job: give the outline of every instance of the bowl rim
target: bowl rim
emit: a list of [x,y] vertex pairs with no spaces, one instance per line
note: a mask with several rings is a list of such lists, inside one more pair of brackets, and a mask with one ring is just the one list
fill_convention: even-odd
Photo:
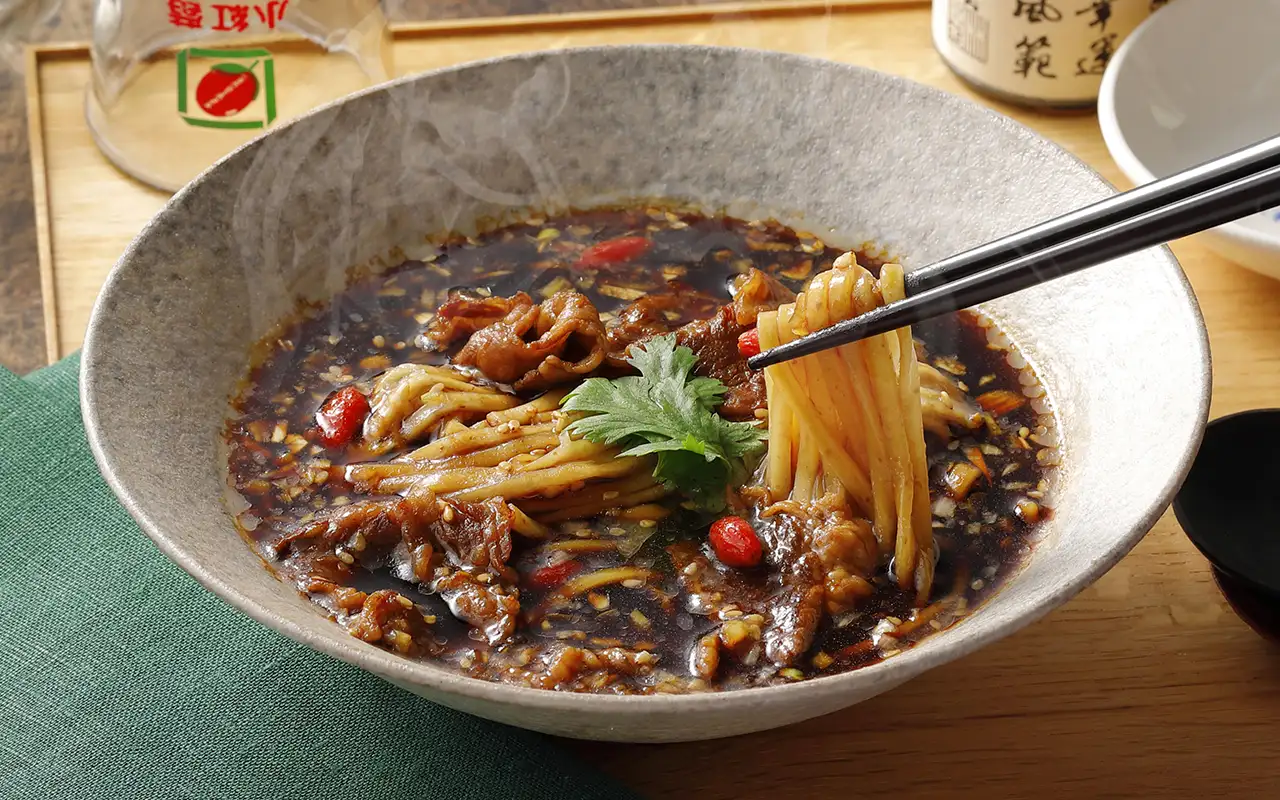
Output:
[[233,150],[180,189],[134,238],[112,268],[94,304],[81,352],[80,399],[88,443],[103,477],[132,518],[162,552],[218,597],[254,620],[324,654],[373,673],[402,686],[422,687],[434,701],[455,697],[530,711],[613,713],[620,724],[631,714],[713,711],[733,713],[811,695],[839,697],[864,686],[874,688],[872,695],[887,691],[931,669],[955,661],[1012,634],[1045,617],[1111,569],[1145,536],[1167,509],[1190,468],[1208,419],[1212,372],[1208,333],[1191,284],[1167,245],[1159,248],[1165,269],[1171,271],[1198,333],[1193,340],[1201,375],[1190,391],[1197,392],[1199,412],[1179,457],[1153,504],[1104,550],[1095,550],[1079,570],[1051,591],[1030,599],[1017,613],[989,630],[949,636],[903,650],[898,656],[862,668],[788,684],[715,692],[626,696],[552,691],[471,678],[429,663],[410,660],[355,639],[336,626],[322,633],[304,628],[212,574],[152,519],[133,491],[116,476],[94,400],[97,382],[98,330],[124,267],[169,209],[200,188],[221,165],[258,142],[348,101],[415,81],[489,65],[573,54],[607,53],[622,50],[733,53],[749,57],[779,59],[852,73],[862,80],[888,82],[901,92],[928,97],[942,109],[963,109],[1016,136],[1026,147],[1068,159],[1094,188],[1115,192],[1115,188],[1079,157],[1013,119],[967,98],[886,72],[807,55],[752,48],[680,44],[631,44],[591,46],[532,51],[477,60],[405,76],[361,91],[319,107]]
[[[1268,583],[1226,562],[1214,542],[1221,538],[1206,534],[1205,527],[1197,524],[1192,515],[1187,512],[1181,488],[1171,503],[1171,509],[1184,535],[1202,555],[1213,569],[1223,574],[1244,587],[1274,599],[1280,599],[1280,576],[1272,583]],[[1214,429],[1252,420],[1269,418],[1273,422],[1280,417],[1280,407],[1269,406],[1242,410],[1214,418],[1205,425],[1203,437],[1211,436]]]
[[[1195,0],[1185,0],[1179,3],[1172,3],[1146,18],[1124,41],[1113,56],[1104,72],[1100,85],[1097,103],[1097,117],[1105,145],[1122,172],[1137,186],[1154,181],[1157,177],[1130,145],[1117,111],[1116,100],[1116,85],[1135,52],[1144,52],[1142,42],[1145,36],[1162,25],[1175,24],[1173,14],[1192,14],[1185,9],[1196,8]],[[1209,232],[1251,247],[1268,251],[1280,251],[1280,235],[1270,236],[1246,225],[1238,220],[1212,228]],[[1206,6],[1210,6],[1213,0],[1204,0]]]

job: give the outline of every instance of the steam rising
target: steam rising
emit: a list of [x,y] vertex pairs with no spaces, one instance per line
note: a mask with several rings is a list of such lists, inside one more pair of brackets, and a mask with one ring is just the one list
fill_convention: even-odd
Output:
[[[404,81],[313,113],[241,153],[243,178],[231,218],[231,232],[246,281],[252,280],[250,323],[260,336],[300,300],[320,302],[342,290],[353,267],[393,267],[392,250],[417,252],[426,238],[449,232],[474,234],[477,224],[513,221],[529,210],[552,212],[640,198],[667,198],[695,202],[704,209],[746,217],[796,208],[826,211],[815,199],[840,196],[796,181],[797,174],[838,186],[845,177],[829,175],[832,149],[823,139],[858,109],[831,104],[833,75],[741,51],[710,49],[657,58],[680,72],[667,79],[635,57],[611,58],[564,51],[490,62],[478,68],[444,71],[425,81]],[[820,117],[820,125],[805,124],[797,136],[796,113]],[[584,63],[605,74],[572,73],[571,65]],[[863,185],[858,192],[866,198],[884,188]],[[783,219],[813,231],[814,220]]]
[[[324,109],[285,135],[265,137],[253,151],[230,220],[245,280],[252,281],[250,320],[260,331],[289,310],[280,306],[280,297],[317,301],[343,289],[351,268],[388,255],[390,242],[408,246],[445,231],[472,232],[479,218],[500,218],[523,210],[563,206],[568,199],[551,156],[557,144],[545,134],[569,103],[570,69],[562,58],[550,58],[539,63],[525,79],[515,84],[508,106],[497,110],[468,103],[465,90],[436,101],[427,92],[390,92],[373,95],[355,104]],[[370,181],[371,175],[388,174],[386,164],[365,162],[386,157],[397,153],[400,162],[393,181]],[[322,286],[310,281],[322,273]]]

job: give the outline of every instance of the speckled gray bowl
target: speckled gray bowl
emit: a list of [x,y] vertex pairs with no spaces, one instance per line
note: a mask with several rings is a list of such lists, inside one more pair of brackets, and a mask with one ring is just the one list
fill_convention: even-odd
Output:
[[488,684],[398,657],[348,636],[289,587],[276,581],[239,540],[226,510],[218,439],[229,394],[245,369],[247,348],[300,298],[320,300],[339,289],[350,264],[377,263],[393,247],[523,206],[585,205],[626,196],[676,197],[716,208],[773,210],[840,245],[879,241],[917,265],[1105,196],[1112,191],[1097,175],[1060,149],[1010,121],[958,98],[872,71],[789,55],[702,47],[638,46],[529,54],[411,77],[327,107],[244,147],[179,192],[123,254],[96,305],[83,352],[83,403],[88,434],[102,470],[123,503],[160,548],[211,590],[261,623],[440,703],[518,726],[576,737],[636,741],[672,741],[724,736],[784,725],[850,706],[1008,635],[1066,601],[1112,566],[1142,537],[1169,503],[1197,445],[1207,413],[1210,379],[1207,339],[1193,295],[1170,252],[1157,248],[987,307],[1042,375],[1059,417],[1065,464],[1051,488],[1056,512],[1026,569],[977,614],[894,659],[859,671],[775,688],[693,696],[615,697],[566,694]]

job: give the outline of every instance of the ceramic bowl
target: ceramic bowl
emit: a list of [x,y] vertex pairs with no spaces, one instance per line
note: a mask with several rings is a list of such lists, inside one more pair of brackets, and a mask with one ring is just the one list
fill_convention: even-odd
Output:
[[1055,511],[1024,570],[977,613],[901,655],[866,669],[789,685],[716,694],[626,697],[578,695],[491,684],[402,658],[349,636],[289,586],[276,581],[238,537],[224,501],[225,468],[219,442],[230,395],[244,374],[250,346],[301,300],[321,301],[341,288],[348,266],[385,264],[390,250],[518,208],[592,204],[636,196],[669,198],[744,214],[766,211],[848,247],[870,240],[903,255],[910,268],[1107,196],[1113,190],[1078,160],[1010,120],[954,96],[866,69],[784,54],[689,46],[626,46],[517,55],[414,76],[349,98],[278,129],[234,153],[175,195],[122,255],[96,304],[83,352],[82,395],[88,436],[102,471],[131,514],[162,550],[211,590],[264,625],[442,704],[514,725],[567,736],[606,740],[671,741],[719,737],[781,726],[850,706],[1011,634],[1062,604],[1114,565],[1160,517],[1184,475],[1206,419],[1210,378],[1208,345],[1198,307],[1174,257],[1156,248],[986,306],[1040,374],[1059,419],[1064,465],[1054,473],[1048,497]]
[[[1280,28],[1280,0],[1178,0],[1151,16],[1121,45],[1104,75],[1098,102],[1098,117],[1106,145],[1123,172],[1136,184],[1146,183],[1280,133],[1280,50],[1275,41]],[[1204,243],[1225,257],[1262,274],[1280,278],[1280,211],[1278,207],[1202,233]]]

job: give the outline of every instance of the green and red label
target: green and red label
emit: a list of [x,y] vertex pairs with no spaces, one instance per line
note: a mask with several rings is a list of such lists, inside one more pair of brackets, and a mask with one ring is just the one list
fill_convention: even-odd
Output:
[[178,112],[189,125],[208,128],[243,129],[264,128],[277,118],[274,79],[274,65],[269,51],[260,48],[240,50],[215,50],[192,47],[178,53]]

